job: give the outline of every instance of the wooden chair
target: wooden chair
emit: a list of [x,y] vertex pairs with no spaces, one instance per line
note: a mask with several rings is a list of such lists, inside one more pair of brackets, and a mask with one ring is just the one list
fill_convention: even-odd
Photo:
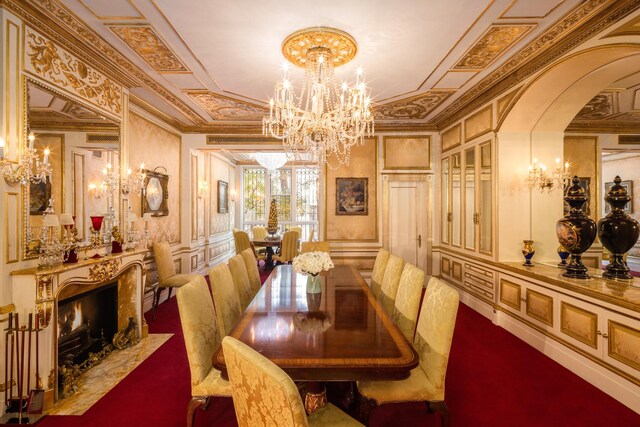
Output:
[[251,241],[250,241],[247,233],[243,231],[238,231],[233,233],[235,246],[236,255],[241,254],[245,249],[250,248],[253,252],[258,264],[260,260],[266,260],[266,254],[258,254],[255,249]]
[[382,282],[384,275],[385,270],[389,259],[390,254],[386,249],[381,248],[378,252],[373,268],[370,287],[376,297],[380,297],[381,291]]
[[286,231],[282,239],[280,254],[273,256],[274,262],[287,263],[291,262],[294,257],[298,255],[298,243],[299,235],[297,231]]
[[330,243],[327,241],[313,242],[310,241],[306,242],[301,242],[301,253],[310,252],[314,252],[316,251],[330,253]]
[[245,264],[245,262],[241,254],[237,254],[229,260],[229,267],[234,285],[239,296],[242,310],[244,310],[249,304],[253,298],[253,294],[249,278]]
[[242,309],[240,299],[233,280],[229,267],[225,264],[219,264],[209,270],[209,275],[210,283],[219,331],[221,336],[226,336],[236,325],[242,314]]
[[162,288],[169,288],[167,300],[171,297],[173,288],[183,286],[199,275],[189,274],[176,274],[175,268],[170,247],[167,241],[153,243],[153,249],[154,257],[157,269],[158,281],[158,286],[160,289],[155,292],[155,299],[153,305],[154,317],[155,319],[155,311],[158,305]]
[[262,284],[259,271],[254,254],[250,249],[245,249],[241,254],[244,262],[249,279],[250,285],[252,292],[253,297],[260,289]]
[[221,372],[212,367],[211,363],[214,352],[220,344],[219,334],[213,302],[204,277],[196,276],[197,277],[177,290],[177,300],[182,328],[190,369],[192,398],[188,405],[187,412],[187,426],[192,427],[196,407],[206,411],[209,404],[210,396],[231,396],[231,387],[229,383],[221,378]]
[[399,283],[404,265],[404,260],[401,258],[394,255],[390,255],[387,264],[383,278],[380,295],[379,299],[380,299],[383,307],[389,316],[392,315],[398,288]]
[[236,416],[239,427],[270,426],[286,427],[321,426],[337,427],[362,426],[358,422],[330,403],[318,409],[307,417],[299,391],[295,383],[282,369],[253,349],[245,344],[227,335],[222,341],[222,345],[230,383]]
[[420,302],[425,275],[424,271],[409,263],[406,263],[403,270],[400,280],[393,310],[391,317],[394,322],[409,341],[413,340]]
[[459,293],[437,278],[432,278],[427,287],[424,300],[421,309],[414,341],[414,346],[420,357],[419,366],[411,371],[409,378],[399,381],[382,381],[358,382],[357,386],[360,394],[360,414],[362,420],[368,421],[370,411],[377,404],[414,401],[427,401],[427,410],[440,412],[442,426],[447,427],[450,421],[448,407],[444,401],[444,389],[447,366],[455,325],[459,301]]

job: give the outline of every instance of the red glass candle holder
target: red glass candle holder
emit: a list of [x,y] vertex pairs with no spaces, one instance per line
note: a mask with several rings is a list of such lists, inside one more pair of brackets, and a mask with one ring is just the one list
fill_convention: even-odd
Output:
[[93,229],[97,232],[99,232],[101,228],[103,222],[104,216],[90,216],[90,217],[92,224]]

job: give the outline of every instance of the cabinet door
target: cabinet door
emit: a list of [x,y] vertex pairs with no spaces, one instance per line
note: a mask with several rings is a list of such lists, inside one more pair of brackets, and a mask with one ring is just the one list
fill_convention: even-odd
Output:
[[637,377],[640,373],[640,321],[614,312],[607,312],[605,321],[604,330],[598,332],[606,339],[604,351],[604,360],[612,365],[625,372]]
[[451,244],[460,248],[461,244],[462,214],[462,191],[463,191],[461,171],[461,153],[457,153],[451,156],[451,182],[452,188],[451,199],[451,221],[452,225],[451,238]]
[[450,181],[449,158],[444,158],[441,163],[441,215],[441,243],[450,244],[450,227],[451,213],[449,199]]
[[471,250],[475,251],[476,247],[476,233],[475,224],[477,219],[475,203],[476,197],[476,163],[475,146],[464,150],[464,234],[465,248]]
[[479,145],[480,156],[479,161],[479,194],[477,219],[479,223],[479,249],[481,253],[492,254],[493,251],[492,202],[493,204],[492,191],[493,186],[492,181],[492,164],[491,141]]

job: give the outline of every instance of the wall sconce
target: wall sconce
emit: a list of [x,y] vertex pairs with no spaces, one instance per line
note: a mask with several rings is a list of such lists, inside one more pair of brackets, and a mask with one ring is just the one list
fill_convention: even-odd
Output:
[[41,162],[34,147],[35,139],[34,133],[30,132],[28,136],[28,145],[23,151],[19,153],[17,162],[9,160],[5,158],[5,150],[6,142],[0,137],[0,169],[5,180],[10,185],[21,185],[25,186],[31,183],[37,183],[46,182],[47,179],[51,180],[52,169],[49,163],[49,156],[50,152],[48,148],[43,151],[43,158]]
[[90,183],[88,186],[89,194],[95,198],[95,199],[99,199],[103,197],[106,192],[107,188],[107,185],[103,182],[99,184],[94,183]]
[[235,202],[236,195],[236,191],[235,189],[231,189],[230,192],[230,200],[231,202]]
[[571,174],[569,171],[569,163],[565,162],[563,166],[559,158],[555,159],[556,166],[551,175],[547,175],[547,169],[545,165],[539,162],[534,157],[533,164],[529,166],[529,172],[527,180],[530,188],[535,189],[539,189],[542,193],[546,190],[550,192],[557,188],[565,188],[565,186],[569,184],[571,178]]
[[138,171],[134,174],[132,174],[132,169],[128,167],[126,177],[122,179],[122,183],[121,188],[123,194],[127,195],[131,192],[140,193],[144,185],[146,174],[144,168],[146,166],[142,162]]
[[197,192],[198,199],[202,199],[206,197],[208,195],[209,189],[208,182],[203,180],[202,180],[198,182],[198,194]]

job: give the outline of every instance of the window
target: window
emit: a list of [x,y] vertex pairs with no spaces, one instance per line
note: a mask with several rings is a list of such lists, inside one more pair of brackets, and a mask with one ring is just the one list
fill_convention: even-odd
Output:
[[301,226],[303,230],[301,240],[307,240],[311,229],[318,230],[318,198],[319,172],[315,169],[300,167],[280,169],[269,175],[265,169],[256,167],[245,167],[243,171],[243,229],[250,233],[251,228],[256,225],[266,225],[269,205],[271,199],[275,199],[278,207],[278,217],[280,232],[286,231],[291,226]]

